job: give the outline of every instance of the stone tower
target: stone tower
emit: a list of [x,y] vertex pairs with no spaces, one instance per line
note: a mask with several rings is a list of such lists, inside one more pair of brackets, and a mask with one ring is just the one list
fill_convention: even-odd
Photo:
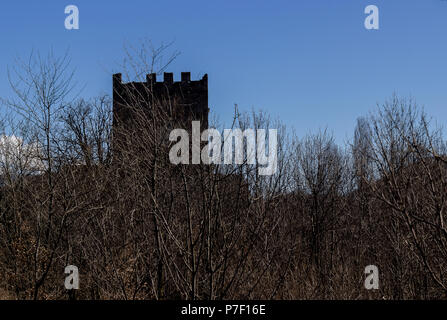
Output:
[[164,73],[164,77],[163,81],[157,82],[156,74],[147,74],[145,82],[136,82],[122,83],[122,74],[118,73],[113,75],[113,123],[114,127],[122,123],[128,126],[132,126],[132,115],[134,110],[141,108],[149,114],[151,114],[154,105],[157,105],[166,111],[166,116],[170,118],[173,123],[184,123],[189,122],[189,126],[184,128],[187,130],[191,127],[191,120],[200,120],[202,130],[208,128],[208,79],[206,73],[201,80],[191,81],[189,72],[181,72],[181,81],[174,81],[173,73]]

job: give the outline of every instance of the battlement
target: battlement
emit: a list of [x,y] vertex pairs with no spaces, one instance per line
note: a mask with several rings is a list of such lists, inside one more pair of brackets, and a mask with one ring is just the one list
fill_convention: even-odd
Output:
[[162,107],[169,114],[170,118],[176,120],[180,123],[185,121],[198,120],[202,122],[202,127],[208,127],[208,77],[206,73],[200,80],[192,81],[190,72],[182,72],[180,81],[174,81],[174,77],[173,73],[164,72],[163,81],[157,81],[157,73],[146,74],[146,81],[138,82],[123,82],[121,73],[113,74],[113,107],[114,127],[119,123],[124,123],[131,126],[133,125],[132,115],[135,110],[143,110],[150,114],[152,109],[152,105],[157,105]]
[[208,77],[206,73],[201,80],[191,81],[191,76],[190,72],[181,72],[181,81],[174,81],[174,74],[166,72],[163,75],[163,81],[157,81],[157,73],[146,74],[146,82],[136,82],[122,83],[122,74],[118,73],[113,75],[113,85],[115,89],[118,86],[128,85],[142,84],[163,85],[169,85],[167,86],[176,85],[183,85],[187,84],[194,85],[205,85],[207,88],[207,83]]

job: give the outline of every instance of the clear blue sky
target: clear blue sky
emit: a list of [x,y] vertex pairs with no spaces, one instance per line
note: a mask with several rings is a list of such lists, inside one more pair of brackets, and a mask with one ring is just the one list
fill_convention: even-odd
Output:
[[[447,1],[439,0],[274,0],[192,0],[188,1],[134,0],[121,1],[89,0],[59,0],[31,1],[15,0],[0,5],[0,96],[7,96],[11,93],[8,87],[6,66],[13,63],[15,55],[26,56],[33,48],[45,53],[52,46],[56,52],[63,52],[68,46],[77,73],[76,78],[79,83],[87,85],[83,95],[92,96],[102,92],[111,93],[111,71],[118,71],[115,64],[123,58],[122,48],[124,40],[135,42],[145,37],[156,43],[175,41],[174,47],[182,52],[170,69],[178,80],[181,71],[191,71],[193,79],[209,73],[209,103],[212,110],[224,121],[229,122],[234,102],[243,110],[249,110],[253,107],[263,109],[294,127],[299,135],[327,126],[341,143],[352,134],[356,118],[375,108],[375,104],[389,98],[393,92],[406,96],[412,95],[426,110],[440,122],[447,122]],[[80,12],[80,30],[67,31],[64,27],[64,7],[70,4],[78,5]],[[369,31],[364,28],[364,8],[370,4],[378,5],[380,12],[380,30]]]

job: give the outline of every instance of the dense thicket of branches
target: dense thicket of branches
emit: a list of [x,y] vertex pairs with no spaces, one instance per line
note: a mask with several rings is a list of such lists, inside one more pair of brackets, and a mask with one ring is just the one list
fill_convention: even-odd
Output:
[[[263,113],[235,114],[234,128],[279,128],[278,172],[271,176],[259,176],[256,165],[171,165],[167,158],[172,142],[167,138],[173,125],[171,111],[176,109],[175,101],[157,101],[148,88],[144,103],[151,102],[151,112],[140,112],[141,97],[136,97],[132,105],[134,126],[112,126],[111,98],[104,96],[89,100],[67,101],[71,87],[71,78],[66,59],[33,56],[9,77],[18,99],[2,101],[11,112],[4,122],[5,129],[0,141],[1,190],[0,195],[0,291],[2,298],[23,299],[63,299],[74,296],[64,289],[64,267],[71,264],[80,268],[80,286],[75,297],[85,299],[422,299],[447,297],[447,231],[446,221],[447,154],[443,133],[432,125],[413,101],[393,97],[369,116],[359,119],[352,143],[344,147],[338,146],[326,131],[300,138],[287,133],[284,127]],[[364,268],[372,263],[380,269],[380,288],[369,292],[364,287]],[[162,49],[152,52],[152,62],[134,71],[133,78],[152,72]],[[186,129],[192,125],[185,120]]]

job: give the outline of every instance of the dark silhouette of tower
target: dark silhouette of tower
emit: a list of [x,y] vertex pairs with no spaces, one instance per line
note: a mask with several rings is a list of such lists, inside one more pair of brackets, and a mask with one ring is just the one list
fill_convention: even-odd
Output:
[[[190,129],[192,120],[200,120],[202,130],[208,128],[208,79],[206,74],[199,81],[191,81],[189,72],[181,72],[181,81],[174,81],[173,77],[173,73],[164,73],[164,79],[161,83],[157,81],[155,72],[146,76],[146,82],[136,82],[122,83],[122,74],[118,73],[113,75],[113,123],[114,127],[122,124],[132,128],[133,124],[133,116],[136,110],[141,109],[146,112],[150,117],[156,107],[164,111],[165,118],[160,117],[160,126],[168,117],[171,124],[168,126],[179,125],[185,126],[189,122]],[[152,115],[157,118],[157,112]],[[188,126],[183,128],[188,130]]]

